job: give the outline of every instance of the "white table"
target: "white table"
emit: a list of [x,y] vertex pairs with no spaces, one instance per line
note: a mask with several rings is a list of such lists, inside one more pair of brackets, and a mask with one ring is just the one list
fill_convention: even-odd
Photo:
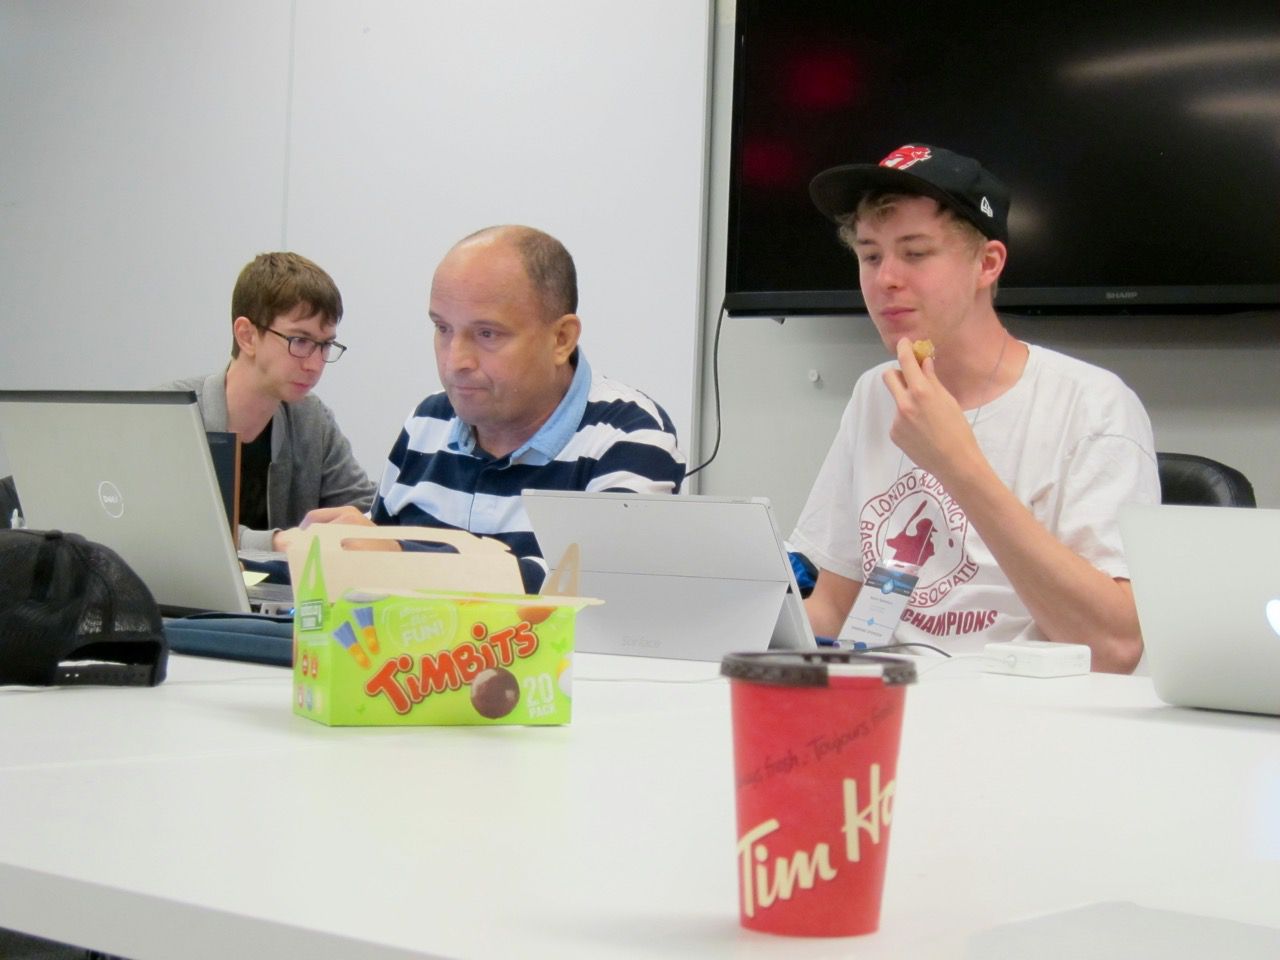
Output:
[[1280,720],[1175,709],[1158,703],[1147,679],[1095,676],[1050,680],[980,675],[971,662],[931,663],[909,694],[881,932],[864,938],[810,942],[749,933],[738,926],[728,695],[714,665],[579,655],[573,724],[562,728],[327,728],[290,714],[287,670],[173,657],[168,682],[156,689],[71,688],[32,691],[0,687],[0,926],[136,958],[648,957],[1055,957],[1045,944],[1063,944],[1063,956],[1142,956],[1142,951],[1101,952],[1129,937],[1166,936],[1160,957],[1192,955],[1198,940],[1280,945],[1280,925]]

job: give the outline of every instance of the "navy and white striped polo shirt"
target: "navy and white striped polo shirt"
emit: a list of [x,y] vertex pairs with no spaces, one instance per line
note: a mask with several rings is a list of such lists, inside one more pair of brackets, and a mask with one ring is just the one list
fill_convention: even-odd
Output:
[[678,448],[675,427],[665,411],[645,394],[617,381],[593,375],[581,349],[572,385],[550,418],[528,442],[505,457],[493,458],[476,448],[472,429],[457,417],[444,391],[424,398],[406,422],[392,450],[370,515],[376,524],[457,528],[504,541],[520,560],[527,590],[539,588],[547,569],[519,495],[524,489],[677,493],[685,473],[685,458]]

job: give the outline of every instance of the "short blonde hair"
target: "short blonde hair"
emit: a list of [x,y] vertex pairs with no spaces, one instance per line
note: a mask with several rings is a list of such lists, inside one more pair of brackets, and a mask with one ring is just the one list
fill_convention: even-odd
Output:
[[[910,194],[898,192],[873,192],[865,195],[854,210],[840,218],[838,232],[840,240],[851,250],[855,249],[856,231],[857,224],[864,219],[879,223],[889,218],[900,203],[916,196],[928,196],[924,194]],[[956,231],[975,256],[988,239],[974,224],[934,198],[927,197],[936,201],[939,213]]]

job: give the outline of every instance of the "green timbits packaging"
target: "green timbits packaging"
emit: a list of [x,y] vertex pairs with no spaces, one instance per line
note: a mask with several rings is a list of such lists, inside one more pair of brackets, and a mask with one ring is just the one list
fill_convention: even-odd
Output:
[[[323,525],[310,528],[288,551],[295,594],[293,711],[328,725],[565,724],[571,720],[573,635],[577,610],[596,601],[585,598],[523,595],[517,560],[501,542],[454,530]],[[376,540],[429,542],[452,552],[348,550],[344,543]]]

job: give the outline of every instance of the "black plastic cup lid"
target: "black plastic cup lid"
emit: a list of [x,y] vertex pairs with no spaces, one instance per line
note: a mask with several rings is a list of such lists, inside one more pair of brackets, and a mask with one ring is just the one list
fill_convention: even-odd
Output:
[[833,666],[837,675],[864,675],[881,678],[885,685],[904,685],[916,682],[915,664],[909,661],[872,653],[826,649],[807,651],[772,651],[733,653],[723,656],[720,673],[731,679],[778,685],[815,687],[828,686]]

